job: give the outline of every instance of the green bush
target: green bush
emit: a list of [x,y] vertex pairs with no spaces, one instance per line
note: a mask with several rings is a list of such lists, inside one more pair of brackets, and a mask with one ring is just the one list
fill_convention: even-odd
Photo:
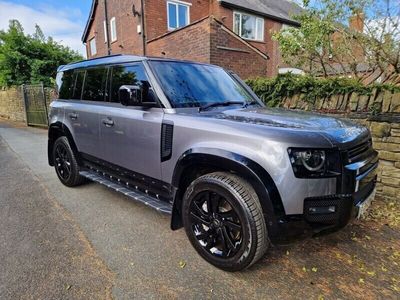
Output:
[[400,88],[392,85],[384,84],[363,85],[362,83],[354,79],[342,77],[322,78],[317,78],[307,75],[296,75],[289,73],[285,74],[281,74],[272,78],[258,78],[245,80],[246,82],[261,99],[269,106],[279,106],[285,98],[291,97],[297,94],[302,94],[304,100],[313,104],[317,99],[326,98],[333,95],[351,93],[355,92],[361,95],[366,95],[371,94],[374,89],[381,90],[400,91]]

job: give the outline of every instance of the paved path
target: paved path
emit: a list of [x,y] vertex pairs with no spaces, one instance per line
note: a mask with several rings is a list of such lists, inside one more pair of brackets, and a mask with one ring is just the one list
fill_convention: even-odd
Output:
[[[210,266],[195,253],[182,230],[174,232],[169,229],[170,221],[168,217],[97,184],[90,183],[78,188],[68,188],[59,183],[54,170],[47,165],[47,141],[46,130],[11,126],[0,121],[0,226],[0,271],[0,290],[0,299],[17,295],[28,296],[37,295],[43,298],[73,298],[93,293],[91,298],[107,298],[109,290],[116,299],[151,298],[190,298],[203,299],[212,298],[241,299],[245,298],[316,299],[322,295],[325,299],[350,298],[399,298],[400,275],[400,233],[398,229],[373,221],[355,223],[340,232],[318,238],[303,240],[287,245],[274,246],[266,257],[248,271],[237,273],[227,273]],[[180,268],[180,262],[186,262],[185,268]],[[44,297],[46,292],[55,297]],[[35,234],[42,229],[42,235]]]
[[17,299],[21,298],[46,299],[79,298],[111,298],[111,290],[114,276],[95,252],[82,231],[67,211],[63,209],[38,178],[0,138],[0,271],[0,299]]

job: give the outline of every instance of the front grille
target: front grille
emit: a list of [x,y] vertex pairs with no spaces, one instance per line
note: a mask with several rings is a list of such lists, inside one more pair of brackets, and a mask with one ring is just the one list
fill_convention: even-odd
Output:
[[370,140],[367,141],[356,146],[352,148],[351,148],[347,151],[348,155],[348,159],[350,163],[356,162],[361,160],[367,156],[373,151],[372,145],[372,141]]

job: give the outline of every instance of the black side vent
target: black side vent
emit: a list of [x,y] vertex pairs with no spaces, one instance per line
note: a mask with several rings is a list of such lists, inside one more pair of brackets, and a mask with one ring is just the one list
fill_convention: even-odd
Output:
[[162,124],[161,133],[161,162],[166,161],[170,159],[172,155],[173,137],[173,125],[164,123]]

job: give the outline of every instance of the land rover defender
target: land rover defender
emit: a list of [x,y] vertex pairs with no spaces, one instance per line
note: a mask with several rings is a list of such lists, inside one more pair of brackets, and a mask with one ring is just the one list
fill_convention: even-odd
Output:
[[378,157],[373,147],[369,130],[346,120],[311,113],[268,108],[238,76],[220,67],[206,64],[168,59],[117,55],[74,63],[59,68],[57,77],[58,97],[51,105],[48,145],[48,158],[61,182],[68,187],[80,185],[88,179],[105,185],[163,213],[171,214],[171,228],[175,230],[184,227],[190,242],[201,256],[215,266],[228,271],[237,271],[251,266],[265,254],[271,242],[292,231],[293,225],[302,225],[314,232],[339,229],[365,211],[374,195]]

